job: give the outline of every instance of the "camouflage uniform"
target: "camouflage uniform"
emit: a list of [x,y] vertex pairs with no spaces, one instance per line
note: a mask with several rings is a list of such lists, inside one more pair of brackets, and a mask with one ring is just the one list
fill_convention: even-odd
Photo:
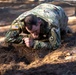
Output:
[[[45,3],[41,4],[31,10],[27,11],[22,14],[16,19],[14,20],[11,26],[9,31],[6,35],[6,37],[5,41],[9,43],[12,42],[10,43],[15,43],[19,44],[21,43],[22,45],[23,41],[22,39],[24,36],[19,34],[23,33],[27,33],[25,34],[29,35],[31,34],[27,34],[29,33],[25,30],[24,25],[23,19],[28,15],[31,14],[37,15],[35,16],[42,18],[45,22],[46,20],[47,25],[46,23],[46,26],[42,26],[40,30],[41,30],[40,32],[40,36],[41,38],[37,40],[34,40],[34,44],[33,48],[36,49],[44,48],[53,49],[57,49],[61,44],[61,37],[60,33],[62,29],[63,30],[67,31],[67,23],[68,19],[64,11],[61,7],[53,5],[53,4],[52,4]],[[26,35],[25,37],[27,37]]]

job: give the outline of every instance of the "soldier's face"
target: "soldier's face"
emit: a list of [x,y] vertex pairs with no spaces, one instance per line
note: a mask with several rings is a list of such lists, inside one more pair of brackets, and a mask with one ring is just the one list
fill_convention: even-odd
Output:
[[32,25],[32,29],[30,30],[29,26],[27,24],[26,27],[25,26],[26,29],[31,35],[33,39],[37,39],[39,37],[40,29],[40,23],[37,23],[37,25]]

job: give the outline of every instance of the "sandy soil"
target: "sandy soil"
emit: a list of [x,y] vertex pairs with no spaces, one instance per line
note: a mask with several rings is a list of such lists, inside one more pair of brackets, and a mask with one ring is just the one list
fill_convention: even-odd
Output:
[[[71,29],[74,32],[69,34],[68,34],[62,39],[62,43],[61,47],[56,50],[49,50],[45,49],[37,50],[32,50],[27,48],[23,45],[16,45],[16,44],[12,46],[9,46],[9,47],[3,43],[4,38],[5,34],[9,28],[12,21],[20,14],[25,11],[30,9],[29,5],[27,9],[27,6],[23,4],[16,5],[12,5],[14,4],[8,6],[7,3],[5,8],[4,5],[1,5],[0,8],[0,12],[1,10],[0,15],[0,75],[76,75],[76,17],[72,15],[74,15],[74,7],[69,6],[69,5],[58,3],[55,4],[58,5],[59,5],[63,7],[65,11],[69,18],[68,25]],[[33,8],[35,5],[36,4],[32,4],[31,8]]]

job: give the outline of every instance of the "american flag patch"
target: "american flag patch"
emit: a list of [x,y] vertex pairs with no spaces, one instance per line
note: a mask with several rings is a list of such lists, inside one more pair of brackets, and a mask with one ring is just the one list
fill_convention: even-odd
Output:
[[12,29],[17,29],[20,28],[16,25],[12,25]]

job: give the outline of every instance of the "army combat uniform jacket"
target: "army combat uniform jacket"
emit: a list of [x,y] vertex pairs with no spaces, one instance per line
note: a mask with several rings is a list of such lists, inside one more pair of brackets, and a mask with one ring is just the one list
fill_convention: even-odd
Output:
[[22,33],[27,35],[31,35],[25,30],[24,25],[23,19],[28,15],[31,14],[37,15],[36,16],[41,18],[42,19],[46,22],[45,25],[42,25],[40,31],[40,37],[42,37],[37,40],[34,40],[34,46],[31,48],[35,49],[46,48],[50,49],[54,49],[58,48],[61,44],[61,36],[60,34],[61,30],[65,30],[66,32],[67,28],[67,23],[68,19],[64,11],[61,7],[53,5],[53,4],[44,3],[42,4],[41,4],[30,10],[25,12],[19,16],[19,17],[14,20],[10,28],[10,29],[6,35],[6,37],[5,41],[9,43],[13,43],[22,44],[23,42],[22,38],[24,37],[28,37],[20,34],[22,34]]

